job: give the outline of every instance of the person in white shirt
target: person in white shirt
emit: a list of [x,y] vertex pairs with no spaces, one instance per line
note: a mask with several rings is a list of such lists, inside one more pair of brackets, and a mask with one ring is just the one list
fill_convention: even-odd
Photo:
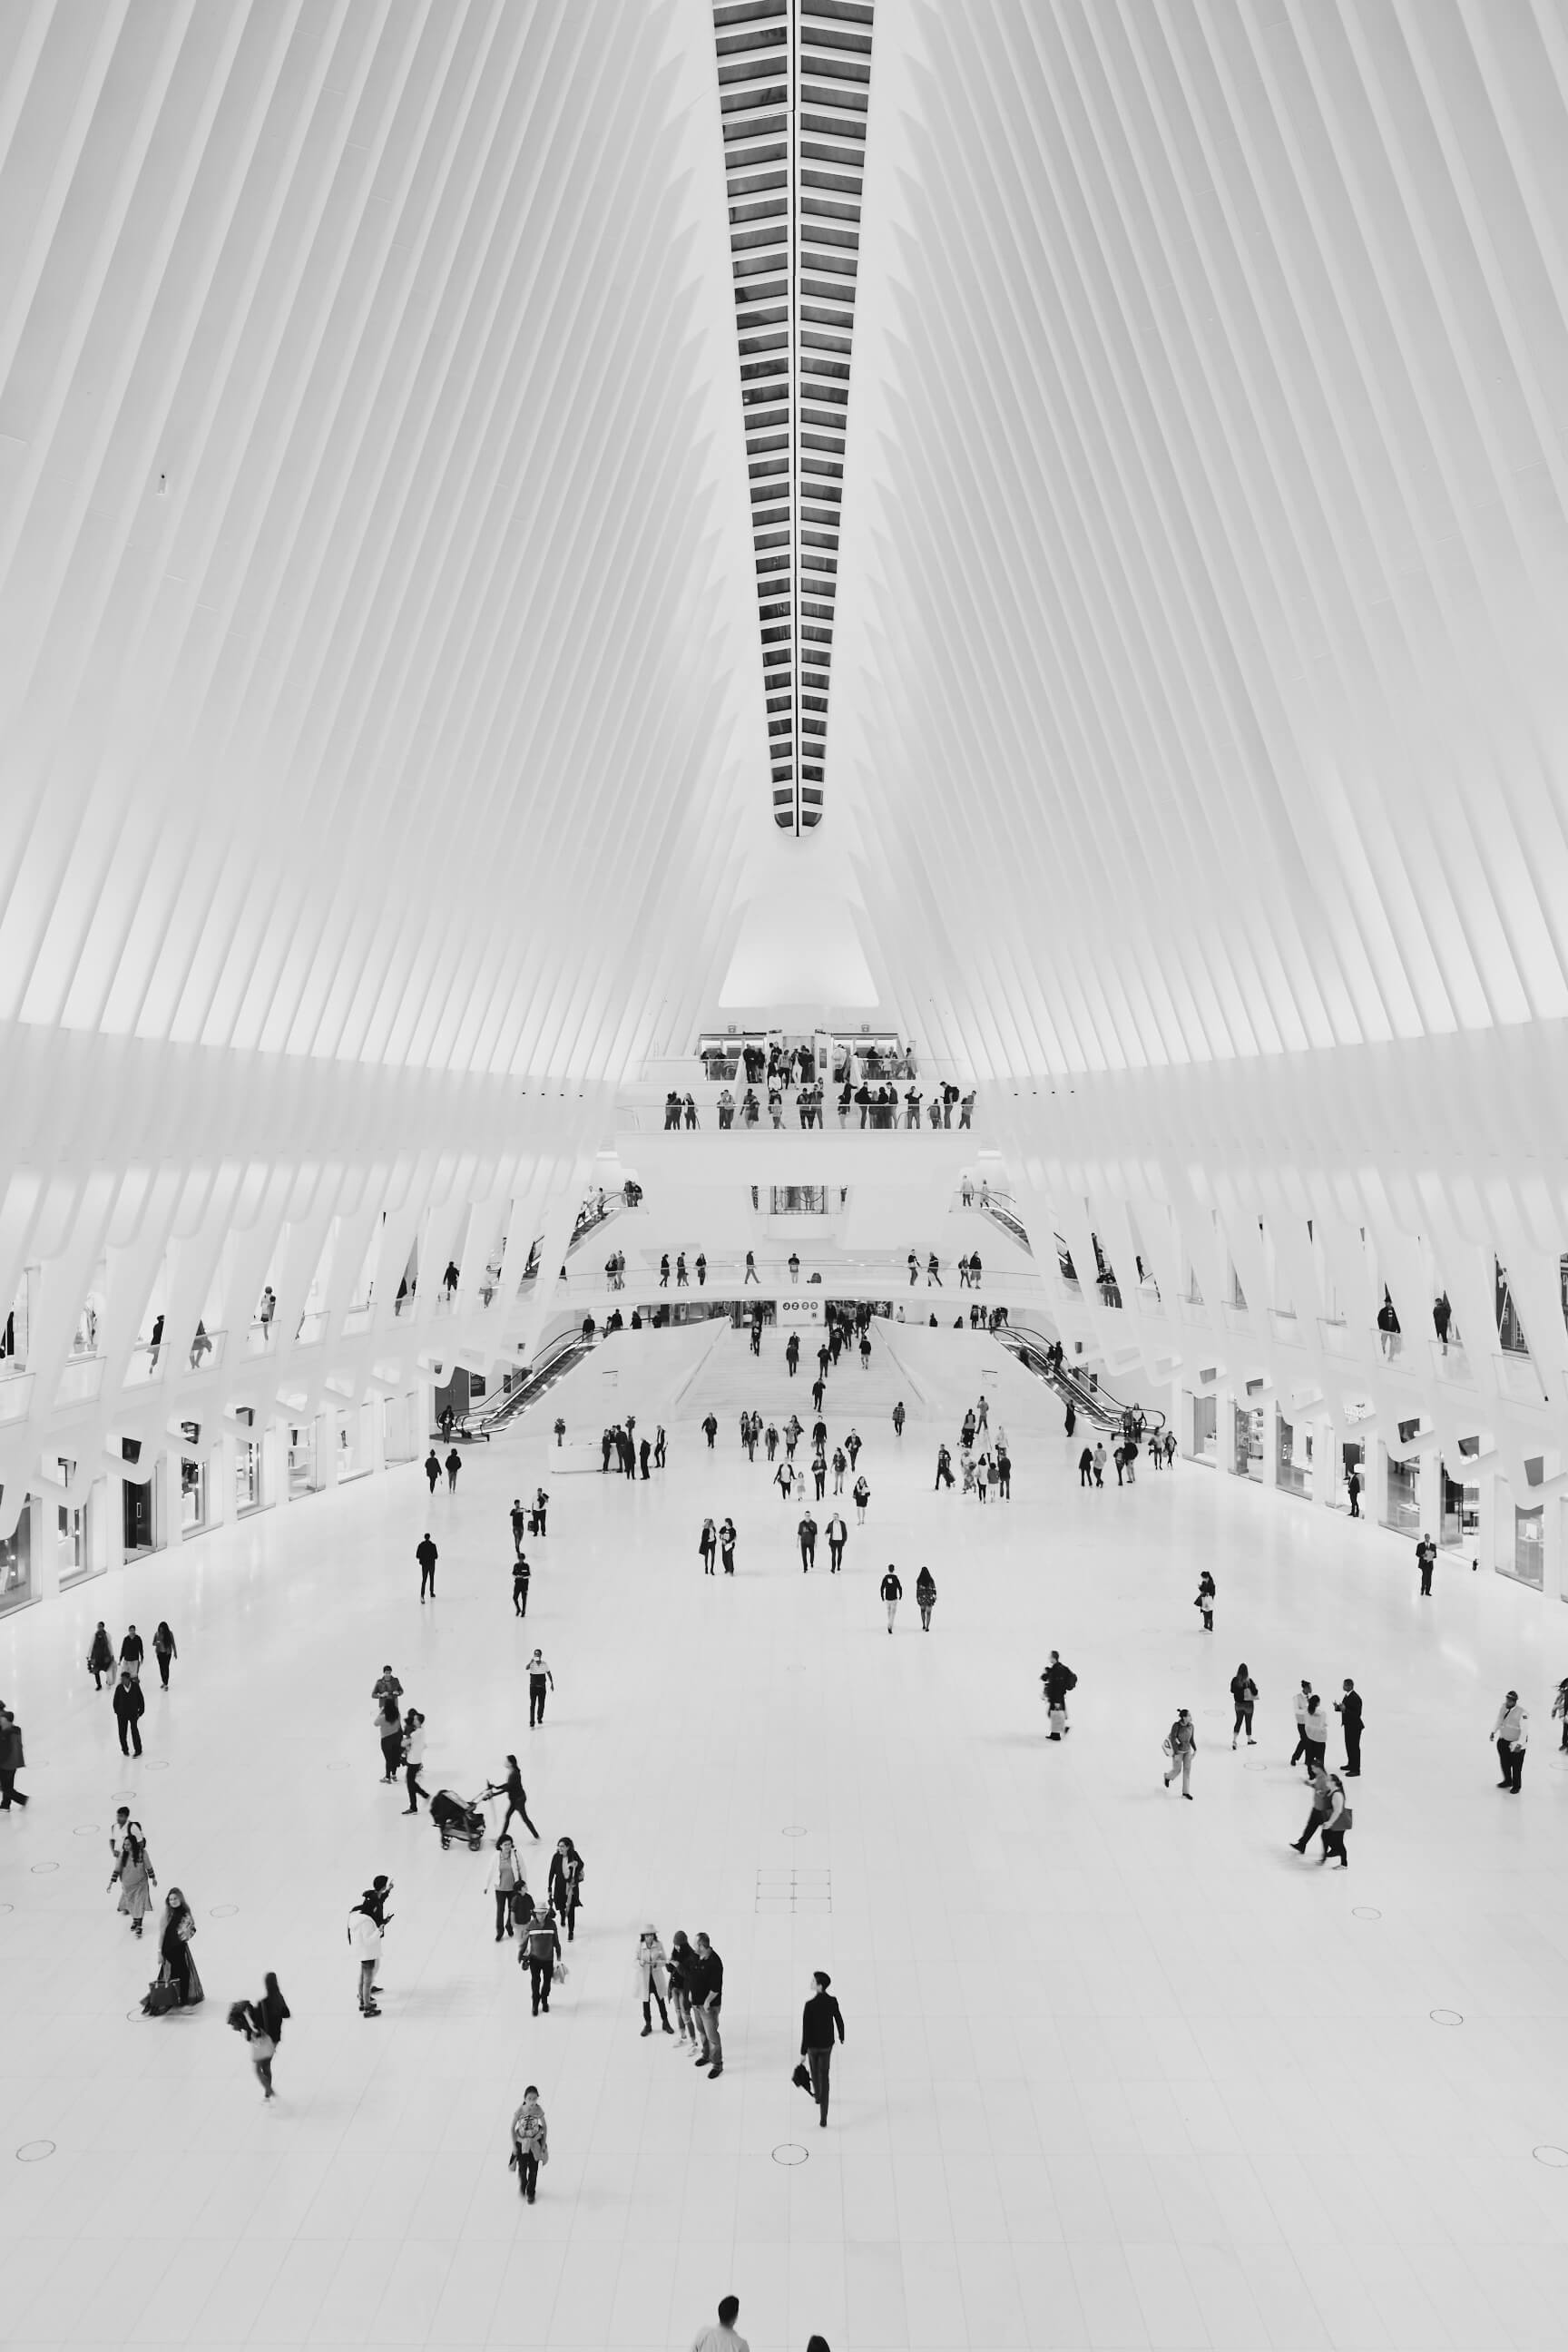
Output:
[[691,2352],[751,2352],[747,2342],[735,2329],[734,2323],[738,2316],[740,2305],[738,2296],[731,2294],[721,2300],[718,2306],[718,2325],[700,2329],[693,2341]]
[[382,2013],[374,2000],[374,1986],[384,1937],[375,1914],[375,1895],[370,1890],[350,1912],[348,1923],[348,1939],[360,1966],[358,2004],[363,2017],[376,2017]]
[[1520,1703],[1518,1692],[1510,1689],[1507,1693],[1489,1736],[1496,1745],[1501,1775],[1499,1786],[1512,1793],[1521,1793],[1523,1765],[1528,1740],[1528,1715]]

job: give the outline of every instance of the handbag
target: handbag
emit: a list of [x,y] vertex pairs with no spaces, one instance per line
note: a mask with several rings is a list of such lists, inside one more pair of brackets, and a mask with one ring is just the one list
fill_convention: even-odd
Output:
[[809,2093],[813,2087],[808,2069],[804,2061],[796,2063],[792,2074],[791,2080],[793,2084]]
[[1337,1822],[1331,1825],[1341,1832],[1353,1828],[1353,1809],[1345,1805]]
[[252,2062],[271,2060],[276,2051],[276,2043],[272,2036],[265,2032],[258,2032],[249,2036]]

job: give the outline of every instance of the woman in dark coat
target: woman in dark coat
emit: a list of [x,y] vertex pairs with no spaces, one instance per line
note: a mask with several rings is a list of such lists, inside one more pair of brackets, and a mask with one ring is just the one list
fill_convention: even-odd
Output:
[[171,1662],[178,1655],[174,1635],[166,1621],[160,1621],[153,1636],[153,1646],[160,1675],[162,1686],[166,1691],[169,1686],[169,1673]]
[[113,1676],[115,1665],[114,1651],[103,1621],[99,1621],[86,1661],[89,1671],[92,1673],[96,1688],[102,1689],[102,1675],[106,1671]]
[[190,1940],[196,1932],[195,1919],[182,1891],[176,1887],[169,1890],[160,1927],[160,1952],[165,1975],[175,1989],[184,2006],[193,2006],[205,2000],[205,1992],[190,1948]]
[[384,1759],[384,1780],[390,1783],[395,1780],[402,1762],[403,1726],[396,1696],[389,1690],[382,1695],[377,1706],[376,1728]]

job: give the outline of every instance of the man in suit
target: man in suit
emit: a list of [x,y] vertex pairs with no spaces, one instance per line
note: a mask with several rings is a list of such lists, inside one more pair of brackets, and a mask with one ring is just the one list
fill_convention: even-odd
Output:
[[1363,1716],[1363,1702],[1351,1678],[1346,1677],[1343,1683],[1343,1696],[1334,1706],[1341,1717],[1346,1754],[1346,1777],[1359,1777],[1361,1767],[1361,1745]]
[[808,1507],[798,1525],[798,1535],[804,1572],[808,1572],[815,1557],[815,1546],[817,1530],[816,1523]]

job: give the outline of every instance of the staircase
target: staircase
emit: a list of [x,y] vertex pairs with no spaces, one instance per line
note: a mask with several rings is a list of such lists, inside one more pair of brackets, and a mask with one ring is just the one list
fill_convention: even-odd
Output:
[[[815,1417],[810,1391],[816,1375],[816,1353],[822,1334],[802,1329],[799,1371],[790,1380],[784,1356],[787,1334],[772,1326],[763,1328],[760,1359],[752,1357],[749,1332],[730,1330],[723,1333],[679,1402],[680,1418],[701,1423],[710,1409],[723,1428],[733,1430],[742,1410],[759,1412],[782,1426],[793,1410],[808,1430]],[[823,1414],[836,1441],[853,1422],[864,1434],[871,1424],[887,1422],[900,1398],[912,1416],[923,1409],[910,1380],[890,1360],[885,1323],[874,1319],[871,1328],[872,1354],[868,1369],[863,1371],[857,1348],[841,1351],[837,1367],[829,1370]]]

